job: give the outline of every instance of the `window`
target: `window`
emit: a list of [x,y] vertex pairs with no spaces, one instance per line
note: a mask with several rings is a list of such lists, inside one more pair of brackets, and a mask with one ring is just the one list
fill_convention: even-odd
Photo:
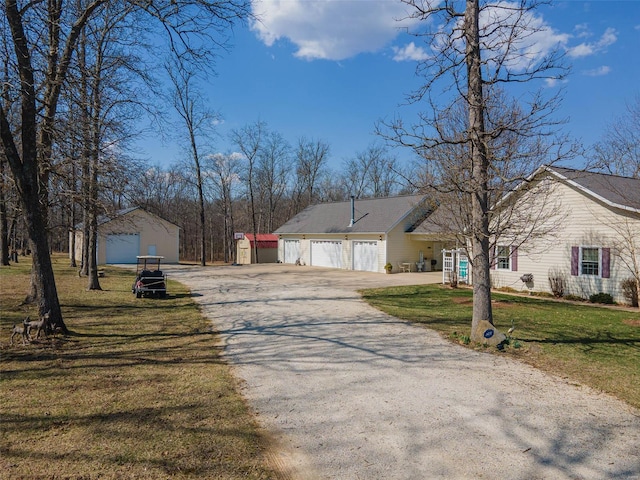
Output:
[[600,272],[600,259],[599,248],[583,247],[581,250],[581,260],[580,267],[581,275],[591,275],[598,276]]
[[510,259],[510,246],[496,246],[496,262],[498,270],[511,270]]
[[611,259],[611,253],[610,248],[585,246],[571,246],[571,275],[576,276],[594,276],[602,278],[610,278],[612,264]]
[[491,269],[511,271],[518,271],[518,248],[514,246],[504,245],[497,245],[492,248],[492,254]]

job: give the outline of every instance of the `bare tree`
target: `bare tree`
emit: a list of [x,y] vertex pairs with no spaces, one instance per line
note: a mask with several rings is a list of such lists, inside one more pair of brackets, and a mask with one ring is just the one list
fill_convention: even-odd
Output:
[[183,127],[187,135],[189,153],[195,169],[198,198],[200,233],[200,265],[205,267],[207,258],[206,249],[207,239],[204,190],[203,184],[201,142],[206,140],[211,134],[213,123],[217,116],[204,107],[204,102],[196,85],[196,76],[194,71],[179,62],[173,62],[165,66],[167,72],[173,88],[171,95],[172,104],[181,119]]
[[275,228],[274,226],[276,213],[280,206],[287,188],[288,175],[292,167],[290,152],[291,148],[289,144],[280,133],[273,131],[269,131],[266,136],[258,161],[257,177],[260,196],[264,205],[261,209],[266,210],[267,216],[265,223],[265,230],[271,233]]
[[[627,106],[626,112],[618,119],[608,125],[601,140],[595,144],[593,150],[592,167],[616,175],[640,179],[640,94]],[[612,245],[612,253],[621,263],[627,267],[635,284],[637,298],[640,298],[640,228],[638,224],[638,219],[628,212],[622,212],[618,215],[611,215],[601,219],[604,224],[612,228],[617,234],[611,239]],[[611,182],[606,185],[629,205],[638,205],[638,193],[632,189],[624,190],[617,187]]]
[[[255,173],[260,156],[263,150],[268,131],[265,122],[258,121],[253,124],[231,131],[231,138],[232,141],[244,157],[245,161],[245,181],[248,193],[252,233],[257,240],[258,227],[256,212],[256,203],[255,194],[256,182]],[[254,257],[257,264],[258,261],[258,242],[254,240]]]
[[[3,29],[4,39],[11,45],[18,78],[14,88],[20,107],[20,121],[12,123],[8,105],[2,105],[0,112],[0,138],[24,208],[31,245],[34,270],[34,287],[38,294],[39,310],[42,314],[50,310],[50,323],[67,332],[61,312],[49,249],[47,234],[48,213],[46,209],[54,130],[61,90],[68,78],[69,66],[77,48],[80,35],[88,22],[109,0],[92,0],[78,8],[66,8],[61,0],[51,0],[44,9],[39,1],[19,5],[17,0],[6,0],[4,4]],[[205,1],[194,2],[144,2],[136,5],[136,9],[159,21],[169,35],[170,47],[185,60],[192,59],[206,62],[209,58],[210,47],[222,44],[217,35],[235,21],[243,19],[251,9],[247,1]]]
[[294,215],[317,200],[317,188],[324,172],[328,161],[330,149],[329,144],[321,140],[314,140],[303,137],[298,140],[297,147],[295,153],[295,177],[293,188]]
[[628,104],[625,114],[618,119],[608,125],[601,140],[594,145],[592,162],[594,167],[609,173],[636,178],[640,178],[640,95],[637,95],[633,101]]
[[[533,21],[532,15],[539,2],[523,0],[517,3],[491,3],[478,0],[431,2],[419,0],[402,0],[410,9],[410,17],[419,20],[422,30],[416,34],[426,40],[432,54],[419,64],[417,72],[425,78],[425,83],[409,97],[410,102],[424,102],[430,110],[421,114],[416,124],[407,126],[399,119],[379,128],[379,133],[396,144],[410,146],[423,158],[437,163],[445,159],[443,166],[452,191],[456,192],[462,205],[468,205],[470,214],[467,227],[472,268],[473,297],[472,340],[482,341],[482,331],[477,328],[481,321],[493,322],[491,303],[490,252],[491,193],[494,184],[515,185],[520,179],[509,171],[509,154],[522,140],[535,136],[539,139],[546,139],[549,146],[542,148],[549,156],[540,158],[541,163],[550,163],[567,154],[566,138],[554,138],[559,123],[551,115],[560,100],[556,97],[546,100],[539,91],[531,94],[528,102],[522,102],[515,109],[509,101],[504,109],[491,108],[489,103],[498,86],[547,79],[559,80],[566,74],[559,49],[543,52],[532,47],[544,27],[542,23]],[[453,111],[463,108],[464,123],[458,128],[451,128]],[[444,98],[454,100],[448,104],[441,103]]]
[[208,169],[211,173],[212,181],[217,198],[219,198],[223,220],[223,258],[226,263],[235,260],[235,254],[233,238],[234,230],[234,216],[233,207],[235,196],[235,189],[240,182],[241,156],[237,154],[216,154],[208,157]]
[[397,192],[401,176],[399,172],[400,168],[395,157],[391,156],[386,147],[373,143],[367,147],[364,151],[356,153],[354,158],[346,160],[343,164],[344,177],[343,181],[347,192],[357,198],[378,197],[387,197]]

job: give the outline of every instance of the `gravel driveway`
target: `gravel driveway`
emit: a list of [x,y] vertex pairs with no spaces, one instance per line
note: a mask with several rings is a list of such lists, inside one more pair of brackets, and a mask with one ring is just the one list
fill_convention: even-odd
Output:
[[206,314],[220,331],[226,356],[245,385],[244,393],[262,425],[273,435],[279,445],[277,461],[288,468],[293,479],[599,479],[640,479],[640,412],[612,398],[495,354],[480,353],[448,343],[435,333],[381,313],[361,301],[355,289],[377,286],[438,282],[437,274],[405,274],[385,275],[281,265],[256,265],[252,266],[211,268],[166,266],[169,276],[189,286]]

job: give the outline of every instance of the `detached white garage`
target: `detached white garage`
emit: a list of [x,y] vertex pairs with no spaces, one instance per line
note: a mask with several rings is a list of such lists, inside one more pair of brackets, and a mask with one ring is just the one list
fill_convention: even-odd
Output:
[[342,241],[311,241],[311,260],[310,264],[313,266],[318,266],[334,268],[342,268]]
[[[166,263],[179,263],[179,227],[176,225],[138,207],[134,207],[117,212],[113,217],[104,217],[98,221],[98,264],[135,264],[137,255],[158,255],[163,256]],[[79,260],[82,258],[83,239],[83,229],[81,225],[71,232],[70,236],[75,236],[75,258]],[[74,243],[70,237],[70,257]]]

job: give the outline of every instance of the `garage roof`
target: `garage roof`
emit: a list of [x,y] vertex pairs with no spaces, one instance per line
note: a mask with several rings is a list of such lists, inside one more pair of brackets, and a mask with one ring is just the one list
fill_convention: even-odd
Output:
[[287,234],[374,233],[378,234],[387,233],[402,221],[406,220],[408,224],[407,229],[409,231],[422,220],[430,210],[423,195],[413,195],[359,200],[355,200],[355,212],[353,226],[349,227],[351,220],[351,201],[317,204],[308,207],[275,231],[274,234]]

